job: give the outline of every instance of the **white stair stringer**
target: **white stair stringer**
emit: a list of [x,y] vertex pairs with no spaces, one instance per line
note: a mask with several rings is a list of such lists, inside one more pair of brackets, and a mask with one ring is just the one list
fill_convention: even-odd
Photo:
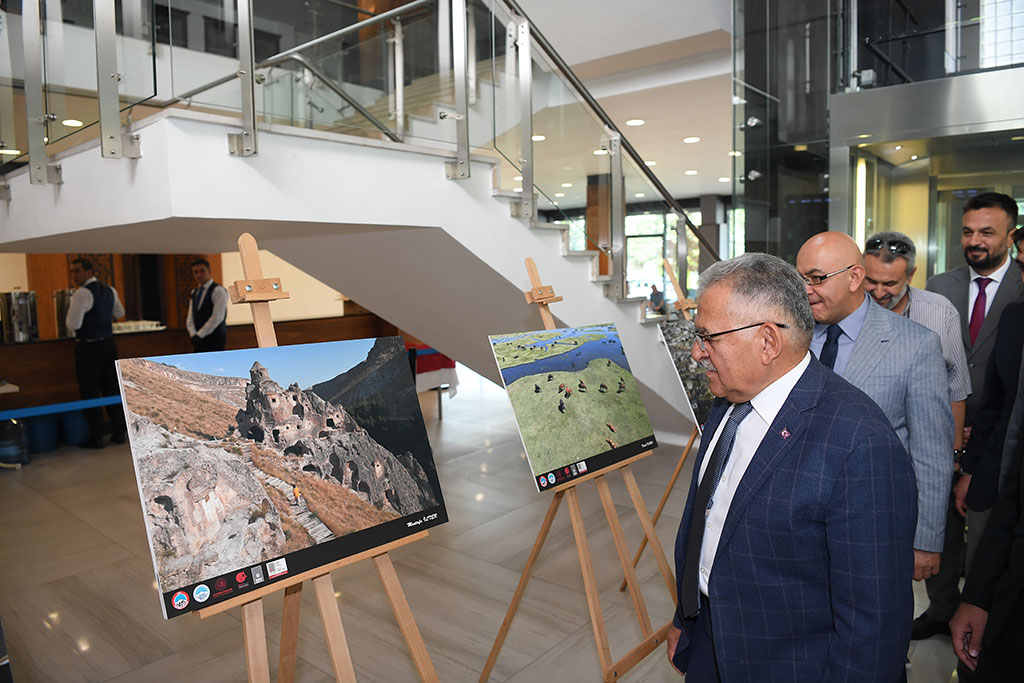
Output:
[[492,160],[474,157],[471,178],[457,181],[445,179],[444,160],[452,157],[434,150],[286,127],[260,129],[260,156],[237,159],[227,153],[226,134],[237,130],[237,121],[194,112],[167,111],[139,123],[134,130],[141,135],[143,156],[136,160],[103,160],[93,142],[68,151],[56,160],[63,165],[64,185],[30,185],[24,169],[7,176],[13,199],[0,208],[0,252],[213,253],[236,250],[237,235],[250,231],[265,248],[493,381],[500,381],[486,335],[542,328],[539,312],[526,303],[522,292],[530,287],[523,260],[533,256],[543,280],[565,299],[551,310],[565,326],[615,322],[660,439],[681,444],[692,427],[681,411],[684,399],[678,378],[654,326],[638,324],[636,302],[621,306],[602,294],[602,282],[591,282],[591,260],[561,256],[561,230],[530,228],[530,222],[510,217],[506,199],[492,196]]

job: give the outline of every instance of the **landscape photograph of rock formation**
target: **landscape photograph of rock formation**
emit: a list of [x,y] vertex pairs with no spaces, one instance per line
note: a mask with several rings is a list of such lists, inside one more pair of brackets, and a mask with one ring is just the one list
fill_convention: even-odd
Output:
[[120,360],[118,368],[143,512],[166,618],[245,593],[261,584],[306,571],[446,521],[441,491],[402,338],[388,338]]

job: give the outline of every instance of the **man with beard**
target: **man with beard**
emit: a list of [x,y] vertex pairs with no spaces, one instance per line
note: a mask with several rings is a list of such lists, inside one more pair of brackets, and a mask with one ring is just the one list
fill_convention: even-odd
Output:
[[927,579],[939,570],[948,499],[953,468],[953,423],[940,340],[933,331],[871,303],[864,291],[864,267],[861,253],[855,242],[846,234],[830,230],[811,237],[798,251],[796,267],[804,281],[815,324],[810,349],[824,365],[864,392],[882,409],[910,456],[917,482],[918,521],[914,539],[914,580]]
[[[981,408],[986,386],[986,368],[996,343],[998,323],[1005,308],[1024,294],[1020,268],[1009,256],[1018,216],[1017,203],[1009,196],[998,193],[983,193],[968,199],[963,209],[961,243],[967,265],[930,278],[925,288],[948,298],[958,310],[961,320],[961,336],[966,353],[973,392],[966,402],[966,440],[970,449],[969,436]],[[949,633],[948,623],[959,603],[959,578],[964,547],[963,518],[956,509],[955,497],[950,497],[946,538],[941,572],[927,584],[930,606],[915,622],[913,639],[924,639],[940,633]],[[969,510],[967,516],[967,563],[969,567],[978,540],[987,520],[987,512]]]
[[967,397],[972,393],[966,358],[960,335],[960,317],[955,307],[942,295],[912,287],[910,283],[916,272],[916,248],[909,236],[893,231],[879,232],[867,240],[864,254],[865,276],[865,290],[877,303],[930,329],[939,335],[948,374],[950,399],[955,425],[953,448],[960,452],[963,447],[963,432]]

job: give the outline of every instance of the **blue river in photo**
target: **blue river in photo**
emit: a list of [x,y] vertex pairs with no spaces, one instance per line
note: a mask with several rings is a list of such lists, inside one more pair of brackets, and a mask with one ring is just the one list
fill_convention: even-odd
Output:
[[[530,363],[501,369],[501,373],[506,386],[524,377],[541,373],[560,372],[574,372],[584,370],[590,361],[597,359],[607,359],[629,371],[629,367],[617,331],[613,325],[596,325],[590,327],[553,330],[562,333],[557,338],[523,345],[533,347],[544,347],[558,341],[569,341],[585,335],[597,333],[604,335],[602,339],[586,342],[566,352]],[[496,336],[492,337],[492,343],[511,341],[536,334],[532,333]]]

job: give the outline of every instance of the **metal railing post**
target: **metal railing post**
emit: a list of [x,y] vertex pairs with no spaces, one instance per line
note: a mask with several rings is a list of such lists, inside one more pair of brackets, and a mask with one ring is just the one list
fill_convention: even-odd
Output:
[[625,191],[623,171],[621,137],[618,133],[614,133],[610,136],[609,145],[610,180],[610,227],[612,280],[611,285],[614,298],[625,298],[625,273],[626,251],[625,228]]
[[393,69],[395,104],[394,108],[395,122],[395,131],[400,139],[404,139],[405,125],[404,84],[404,30],[402,21],[400,17],[396,17],[393,21],[394,34],[393,41]]
[[43,88],[42,49],[39,0],[24,0],[22,7],[22,36],[24,56],[24,77],[29,163],[30,184],[61,183],[61,169],[60,165],[48,165],[46,151],[47,121],[51,118],[44,112]]
[[95,0],[93,4],[94,12],[94,30],[96,57],[96,71],[99,114],[101,153],[104,158],[122,158],[122,141],[120,131],[119,83],[120,79],[117,61],[117,49],[114,0]]
[[228,133],[229,149],[230,154],[238,156],[252,156],[258,154],[258,144],[255,111],[255,64],[253,40],[252,5],[251,0],[237,0],[239,68],[237,76],[240,80],[241,96],[242,130],[238,133]]
[[521,145],[520,171],[522,176],[522,196],[520,200],[520,209],[516,215],[523,218],[533,219],[536,215],[534,197],[534,174],[532,110],[532,61],[530,27],[529,21],[524,18],[518,18],[517,33],[519,76]]
[[[461,179],[470,177],[470,156],[467,84],[467,23],[466,0],[451,0],[450,8],[454,80],[455,112],[456,136],[457,155],[455,161],[445,165],[448,178]],[[445,0],[441,0],[441,5],[445,4]]]
[[467,67],[468,89],[468,104],[471,106],[477,103],[477,64],[478,58],[476,40],[477,42],[474,8],[471,4],[467,8],[467,40],[468,60]]

